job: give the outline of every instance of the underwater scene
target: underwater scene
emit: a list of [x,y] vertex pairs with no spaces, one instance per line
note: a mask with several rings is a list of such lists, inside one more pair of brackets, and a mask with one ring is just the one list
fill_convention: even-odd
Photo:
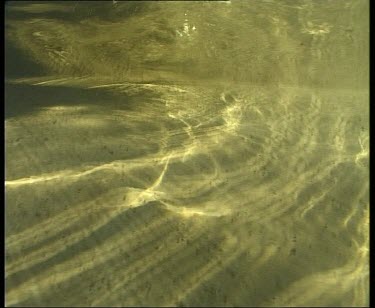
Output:
[[5,303],[7,307],[117,307],[140,306],[167,307],[228,307],[369,306],[369,0],[229,0],[225,1],[6,1],[5,8]]

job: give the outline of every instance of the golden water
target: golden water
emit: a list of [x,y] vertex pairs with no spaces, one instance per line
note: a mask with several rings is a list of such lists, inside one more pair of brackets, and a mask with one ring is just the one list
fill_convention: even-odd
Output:
[[8,2],[6,9],[5,143],[6,149],[6,247],[6,306],[369,306],[369,195],[369,161],[368,0],[309,1],[311,0],[205,1],[90,2],[86,1]]

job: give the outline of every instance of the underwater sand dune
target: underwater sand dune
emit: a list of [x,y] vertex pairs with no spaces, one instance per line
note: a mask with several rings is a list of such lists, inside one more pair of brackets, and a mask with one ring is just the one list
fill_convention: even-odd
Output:
[[[137,102],[129,111],[117,109],[118,105],[100,105],[44,107],[35,113],[7,120],[8,153],[14,153],[21,144],[13,141],[19,136],[27,136],[30,145],[27,154],[36,164],[28,169],[29,177],[18,178],[16,173],[6,183],[8,204],[15,204],[8,211],[8,221],[14,217],[17,221],[8,227],[6,275],[9,289],[7,297],[10,304],[34,305],[42,298],[44,303],[60,301],[68,305],[175,305],[190,301],[193,305],[204,302],[215,304],[249,300],[248,294],[233,290],[229,287],[232,278],[251,290],[254,280],[262,279],[264,271],[272,271],[271,263],[275,262],[288,273],[291,287],[285,291],[278,291],[279,284],[269,288],[278,294],[270,302],[267,294],[256,293],[260,304],[281,302],[312,303],[323,296],[317,292],[295,299],[288,295],[304,292],[323,280],[330,284],[343,278],[348,283],[332,300],[363,286],[366,275],[366,259],[362,252],[362,270],[355,266],[358,279],[347,275],[353,271],[351,249],[355,237],[349,226],[364,218],[368,188],[366,174],[365,136],[358,127],[358,145],[347,144],[352,131],[347,129],[343,105],[336,109],[326,102],[345,98],[345,92],[341,98],[296,89],[272,104],[269,100],[280,95],[267,96],[263,88],[253,88],[248,97],[245,88],[239,88],[231,94],[214,90],[199,97],[200,87],[180,86],[171,91],[180,93],[179,103],[199,98],[205,101],[203,109],[177,105],[169,87],[154,85],[159,98],[158,109],[146,109],[154,101],[133,92],[126,95]],[[38,167],[52,158],[64,160],[67,170],[52,164],[48,173],[37,174]],[[140,130],[140,136],[134,127],[142,125],[142,116],[150,119],[153,130]],[[94,151],[92,162],[80,161],[75,153],[82,153],[86,150]],[[127,159],[118,159],[120,145],[133,151]],[[325,262],[313,263],[314,250],[321,257],[323,248],[327,256]],[[358,204],[354,213],[334,204]],[[40,208],[33,216],[16,214],[31,208]],[[90,133],[92,146],[77,141]],[[335,130],[319,130],[322,112],[326,126]],[[346,184],[351,190],[350,196],[340,197]],[[83,282],[91,284],[76,292],[74,286]],[[73,143],[68,155],[58,149]],[[206,287],[214,290],[207,299],[202,292]],[[54,137],[62,131],[71,131],[68,136]],[[105,91],[116,91],[117,86],[107,86]],[[302,279],[297,291],[292,283]],[[16,162],[8,155],[8,167]],[[106,128],[118,126],[118,133]],[[337,244],[339,232],[344,244]],[[345,177],[347,170],[351,170],[352,178]],[[314,228],[321,226],[320,237]],[[289,148],[281,146],[284,142],[290,142]],[[134,145],[141,142],[142,151]],[[43,138],[54,141],[40,143]],[[334,264],[329,260],[334,252]],[[331,112],[321,111],[329,107]],[[287,258],[293,258],[292,266]],[[330,224],[324,223],[329,216]]]

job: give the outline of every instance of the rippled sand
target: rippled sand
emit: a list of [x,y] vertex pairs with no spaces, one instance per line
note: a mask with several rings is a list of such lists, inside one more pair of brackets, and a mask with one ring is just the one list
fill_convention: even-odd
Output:
[[[184,4],[157,2],[148,10],[123,10],[133,16],[125,18],[124,28],[118,28],[119,21],[96,16],[100,1],[78,21],[62,21],[73,6],[57,2],[22,4],[8,9],[8,38],[20,51],[27,45],[29,58],[44,74],[20,74],[20,67],[13,63],[6,86],[6,306],[362,306],[369,305],[369,235],[369,168],[368,89],[362,72],[341,73],[337,69],[323,87],[318,85],[317,71],[332,56],[328,51],[343,20],[360,16],[364,1],[336,1],[329,9],[346,17],[327,24],[313,17],[325,10],[312,2],[300,1],[292,7],[284,0],[270,11],[269,24],[279,25],[278,32],[252,27],[256,44],[244,53],[210,55],[198,42],[192,41],[189,54],[207,64],[204,71],[198,69],[202,63],[186,64],[177,45],[180,39],[193,36],[192,31],[199,31],[206,20],[219,16],[230,23],[221,27],[230,31],[235,23],[243,25],[243,32],[235,38],[246,43],[246,29],[253,25],[245,19],[250,13],[267,14],[268,1],[259,1],[248,15],[238,15],[248,2]],[[136,58],[132,64],[149,68],[123,71],[124,62],[105,54],[128,25],[152,23],[161,14],[171,17],[177,12],[184,12],[190,5],[202,11],[190,12],[196,26],[181,24],[168,48],[148,44],[160,66],[157,71],[145,58],[143,49],[125,55]],[[359,51],[343,39],[341,45],[357,66],[366,67],[369,59],[358,56]],[[82,65],[79,72],[75,63],[60,64],[63,54],[54,40],[73,53]],[[291,31],[289,10],[299,10],[300,28]],[[101,50],[104,59],[101,63],[89,46],[105,42]],[[296,51],[297,33],[304,37],[308,50]],[[38,53],[49,48],[62,54],[44,58]],[[141,45],[132,30],[125,44]],[[108,41],[101,37],[104,26],[115,32]],[[73,28],[88,32],[80,38],[70,33]],[[229,65],[218,71],[215,57]],[[310,59],[301,72],[295,62]],[[128,8],[131,4],[117,2],[109,5]],[[208,4],[213,16],[203,17]],[[65,33],[66,38],[52,37],[57,33]],[[158,6],[167,9],[163,14],[156,10]],[[288,51],[299,59],[283,55]],[[275,71],[268,59],[275,59]],[[8,54],[8,62],[18,62]],[[341,69],[343,61],[332,65]],[[243,64],[236,74],[237,62]],[[38,33],[45,43],[37,42]],[[263,78],[257,79],[258,70]]]

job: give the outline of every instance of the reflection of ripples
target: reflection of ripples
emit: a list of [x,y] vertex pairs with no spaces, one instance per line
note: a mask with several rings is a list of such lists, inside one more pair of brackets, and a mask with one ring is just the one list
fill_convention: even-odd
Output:
[[230,93],[216,87],[117,84],[104,86],[90,86],[91,91],[103,90],[128,97],[122,104],[115,103],[103,106],[100,101],[80,106],[50,106],[21,117],[7,119],[7,238],[6,249],[7,300],[9,304],[30,305],[61,303],[69,305],[265,305],[366,304],[368,295],[367,229],[363,227],[368,218],[368,138],[366,93],[353,94],[290,88],[235,87]]

